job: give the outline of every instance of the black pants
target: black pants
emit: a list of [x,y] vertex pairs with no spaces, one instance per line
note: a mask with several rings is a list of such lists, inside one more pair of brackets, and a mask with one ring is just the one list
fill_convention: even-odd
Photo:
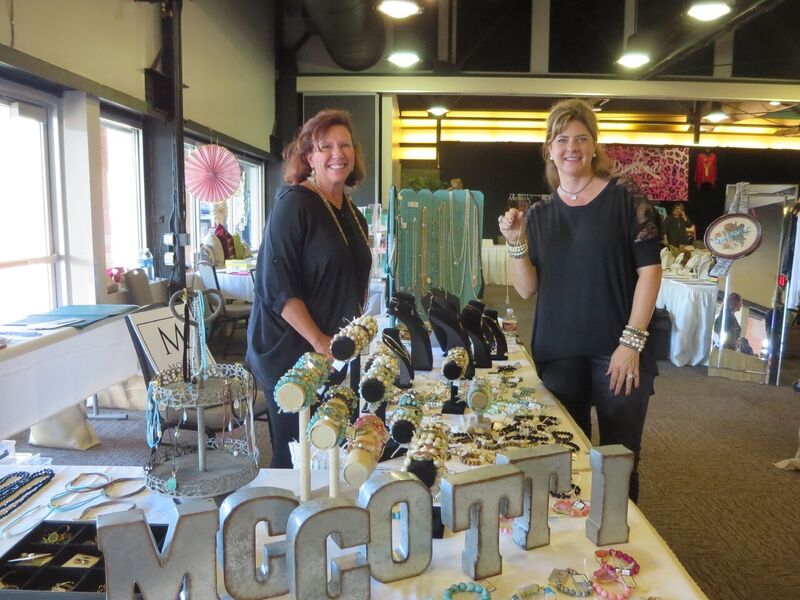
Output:
[[630,396],[625,396],[624,391],[617,397],[609,387],[609,376],[605,374],[609,365],[609,357],[580,357],[550,361],[537,365],[539,374],[546,388],[553,393],[566,409],[589,439],[591,439],[591,405],[595,406],[598,420],[600,445],[621,444],[634,452],[634,468],[631,476],[629,496],[634,502],[638,500],[639,484],[638,467],[643,429],[650,396],[653,392],[654,375],[640,368],[640,385],[638,389],[634,388]]
[[299,440],[299,418],[297,413],[280,412],[274,400],[274,388],[264,388],[268,418],[268,427],[271,439],[272,455],[270,468],[281,468],[292,469],[292,462],[289,447],[289,442]]

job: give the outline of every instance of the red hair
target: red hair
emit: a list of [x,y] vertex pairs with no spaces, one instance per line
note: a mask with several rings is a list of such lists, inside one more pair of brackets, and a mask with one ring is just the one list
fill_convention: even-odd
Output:
[[335,109],[323,109],[305,123],[293,139],[284,149],[282,154],[284,159],[283,175],[286,182],[290,184],[298,184],[307,179],[311,173],[311,167],[308,162],[307,155],[314,151],[316,146],[319,141],[332,126],[341,125],[347,129],[352,139],[355,152],[355,163],[352,171],[345,181],[346,185],[352,187],[358,184],[365,177],[365,172],[363,148],[354,135],[351,115],[347,111]]

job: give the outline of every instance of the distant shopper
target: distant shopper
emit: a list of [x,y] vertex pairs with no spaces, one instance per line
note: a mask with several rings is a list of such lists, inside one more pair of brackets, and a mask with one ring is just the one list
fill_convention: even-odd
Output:
[[675,203],[669,216],[664,220],[663,227],[663,241],[665,245],[676,246],[690,245],[696,236],[696,229],[694,224],[686,216],[684,207],[682,203]]

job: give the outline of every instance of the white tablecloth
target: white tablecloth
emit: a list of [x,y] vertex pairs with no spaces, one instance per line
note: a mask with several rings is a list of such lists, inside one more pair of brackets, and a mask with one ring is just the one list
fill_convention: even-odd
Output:
[[508,256],[505,245],[483,245],[481,248],[481,256],[484,280],[485,284],[503,285],[507,284],[506,267]]
[[[597,567],[594,558],[595,547],[585,534],[585,518],[550,517],[551,543],[547,546],[526,552],[514,545],[509,535],[501,532],[500,549],[503,560],[503,574],[485,580],[496,587],[493,597],[499,600],[506,600],[522,586],[532,583],[545,584],[551,569],[571,567],[583,572],[586,558],[589,574]],[[641,571],[636,578],[641,598],[653,595],[666,599],[701,600],[706,598],[665,543],[633,503],[629,503],[630,542],[613,546],[631,554],[641,564]],[[454,533],[447,531],[443,540],[433,540],[433,559],[424,575],[388,584],[372,581],[372,598],[379,600],[421,600],[425,598],[441,599],[442,591],[453,583],[470,580],[460,568],[465,532]],[[26,508],[44,502],[80,472],[104,471],[115,477],[142,477],[142,469],[137,467],[54,467],[56,474],[54,480],[27,503]],[[149,523],[169,523],[174,519],[175,509],[172,500],[147,492],[131,498],[144,511]],[[299,473],[289,470],[261,470],[257,478],[249,486],[272,486],[284,488],[299,494]],[[327,495],[327,471],[312,471],[312,489],[320,496]],[[84,508],[58,514],[58,520],[75,520]],[[0,554],[6,554],[18,539],[0,539]],[[218,579],[221,597],[226,598],[222,575],[218,567]],[[344,495],[354,495],[355,491],[342,484]],[[588,490],[591,481],[585,476],[580,484]],[[329,542],[329,554],[333,556],[339,553]],[[0,476],[15,469],[2,467]],[[358,547],[344,551],[348,553],[359,551]],[[288,594],[278,598],[285,600],[289,598]],[[259,535],[257,544],[265,539]]]
[[139,370],[138,360],[123,316],[113,316],[80,330],[73,328],[63,328],[37,338],[0,350],[0,405],[4,415],[0,422],[0,438],[9,437],[70,406],[76,405],[87,397],[136,374]]
[[229,273],[224,269],[217,269],[217,276],[220,288],[226,299],[244,300],[250,302],[254,302],[254,283],[249,271],[238,271]]
[[677,366],[694,365],[708,365],[717,293],[717,284],[713,282],[702,282],[687,278],[678,278],[664,277],[661,282],[661,286],[656,304],[657,308],[666,308],[672,320],[670,340],[670,361]]

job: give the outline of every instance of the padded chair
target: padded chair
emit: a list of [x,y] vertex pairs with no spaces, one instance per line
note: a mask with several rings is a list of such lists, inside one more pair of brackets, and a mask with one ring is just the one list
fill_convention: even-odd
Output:
[[[137,355],[144,379],[148,382],[154,379],[157,373],[174,365],[176,355],[182,355],[184,339],[179,335],[173,335],[173,331],[183,331],[183,325],[164,304],[154,304],[141,308],[126,315],[126,321]],[[204,419],[206,433],[211,436],[224,428],[226,416],[222,407],[206,408]],[[266,398],[262,392],[258,390],[256,385],[252,411],[256,420],[267,420]],[[182,415],[171,408],[161,414],[165,422],[175,426],[181,421]],[[184,428],[196,428],[196,410],[186,409],[187,417]],[[154,345],[148,346],[147,330],[158,333],[158,340],[153,336]],[[207,348],[208,359],[210,363],[216,362]],[[168,347],[169,352],[162,356],[158,351]],[[164,340],[170,340],[169,345]]]
[[140,268],[136,268],[125,272],[123,276],[129,296],[129,302],[141,306],[139,307],[152,305],[154,301],[150,284],[146,271]]
[[[224,333],[227,326],[231,324],[230,331],[226,337],[226,342],[223,352],[223,357],[227,356],[232,337],[237,327],[241,324],[246,328],[248,323],[253,303],[235,302],[226,298],[223,303],[221,312],[209,329],[208,340],[211,341],[216,330],[220,327]],[[218,291],[221,297],[225,298],[224,294],[220,287],[215,266],[207,261],[199,261],[195,267],[199,273],[205,289],[214,289]],[[218,301],[215,297],[209,300],[211,310],[216,310],[216,305]]]

